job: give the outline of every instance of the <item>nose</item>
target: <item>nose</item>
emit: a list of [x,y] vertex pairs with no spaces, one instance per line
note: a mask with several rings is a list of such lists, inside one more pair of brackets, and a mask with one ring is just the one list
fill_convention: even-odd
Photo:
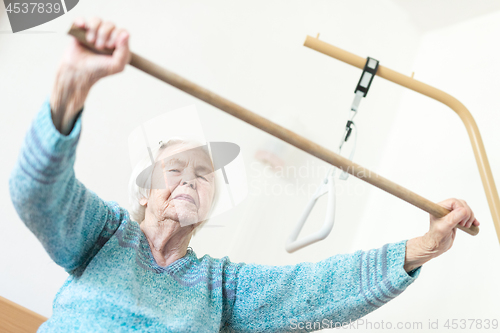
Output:
[[186,184],[190,186],[192,189],[196,190],[195,180],[193,179],[189,180],[184,180],[182,181],[182,185],[186,185]]

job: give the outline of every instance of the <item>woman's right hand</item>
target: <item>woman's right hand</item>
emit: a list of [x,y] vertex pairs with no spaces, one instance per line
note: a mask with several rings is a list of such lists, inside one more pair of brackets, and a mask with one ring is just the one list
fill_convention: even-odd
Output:
[[129,34],[125,29],[117,28],[110,22],[104,22],[99,18],[95,17],[87,22],[81,18],[75,20],[74,25],[86,29],[86,39],[98,49],[114,49],[113,55],[105,55],[94,53],[81,44],[73,36],[69,46],[66,50],[59,65],[50,100],[52,118],[55,126],[64,136],[71,132],[76,118],[84,103],[90,89],[99,79],[123,71],[126,64],[130,62],[131,55],[128,44]]

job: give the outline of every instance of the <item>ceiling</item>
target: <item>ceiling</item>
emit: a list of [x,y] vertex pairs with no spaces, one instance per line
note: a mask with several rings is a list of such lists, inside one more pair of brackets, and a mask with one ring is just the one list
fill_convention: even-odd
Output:
[[470,19],[500,10],[500,0],[391,0],[396,4],[406,11],[417,28],[423,33],[433,30],[443,28]]
[[[410,18],[419,31],[423,33],[442,28],[483,15],[500,10],[500,0],[389,0],[407,12]],[[0,17],[2,17],[5,11],[5,7],[0,5]]]

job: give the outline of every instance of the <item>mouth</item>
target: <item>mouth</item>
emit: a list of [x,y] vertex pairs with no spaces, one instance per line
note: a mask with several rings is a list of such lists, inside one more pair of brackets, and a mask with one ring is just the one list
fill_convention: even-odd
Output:
[[177,196],[173,199],[184,200],[188,201],[194,204],[195,205],[196,205],[194,200],[190,195],[186,194],[181,194]]

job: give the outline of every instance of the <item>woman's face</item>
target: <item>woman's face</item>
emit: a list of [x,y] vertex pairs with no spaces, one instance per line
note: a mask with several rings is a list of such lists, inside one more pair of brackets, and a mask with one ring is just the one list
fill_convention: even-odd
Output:
[[147,201],[149,208],[159,220],[170,219],[179,222],[182,227],[206,220],[214,197],[215,183],[213,164],[202,148],[184,144],[178,144],[167,147],[160,155],[155,165],[152,180],[153,184],[150,197]]

